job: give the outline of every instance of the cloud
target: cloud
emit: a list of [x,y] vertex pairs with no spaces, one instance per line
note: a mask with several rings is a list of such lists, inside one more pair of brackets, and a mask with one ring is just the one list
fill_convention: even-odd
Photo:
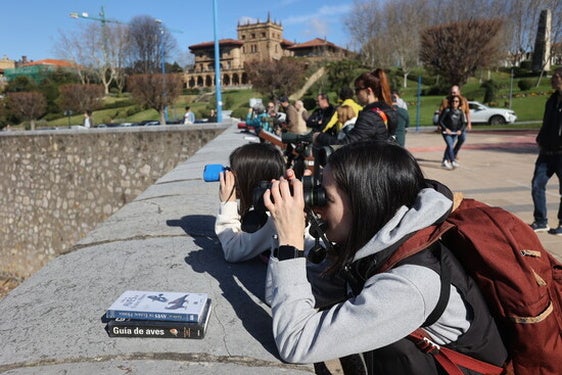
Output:
[[248,23],[252,24],[257,22],[259,20],[256,18],[247,16],[243,16],[238,19],[238,23],[242,25]]
[[325,19],[327,21],[324,23],[335,22],[340,22],[340,16],[348,13],[351,9],[351,5],[347,4],[348,5],[328,6],[323,6],[313,13],[307,15],[291,16],[283,20],[283,25],[297,24],[308,23],[321,18]]

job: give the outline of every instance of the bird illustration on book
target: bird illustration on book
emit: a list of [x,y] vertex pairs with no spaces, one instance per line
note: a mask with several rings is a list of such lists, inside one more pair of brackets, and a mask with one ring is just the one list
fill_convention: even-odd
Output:
[[162,302],[167,302],[167,300],[163,295],[163,293],[161,293],[157,296],[153,295],[150,295],[147,297],[153,301]]
[[181,297],[169,302],[168,304],[169,305],[164,308],[168,309],[179,309],[183,307],[183,306],[187,301],[188,294],[187,294],[182,297]]

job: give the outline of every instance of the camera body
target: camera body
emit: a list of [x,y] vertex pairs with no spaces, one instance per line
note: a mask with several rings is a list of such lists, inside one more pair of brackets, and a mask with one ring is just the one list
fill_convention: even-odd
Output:
[[[324,188],[321,186],[320,181],[313,176],[303,176],[301,180],[303,184],[303,194],[306,207],[315,207],[324,206],[326,203],[326,194]],[[263,195],[267,189],[270,189],[272,185],[270,181],[260,181],[253,191],[253,205],[255,210],[267,211],[266,210],[263,199]]]
[[225,171],[230,170],[230,168],[222,165],[223,164],[208,164],[204,166],[203,176],[203,180],[206,182],[214,182],[219,181],[220,177],[220,173]]

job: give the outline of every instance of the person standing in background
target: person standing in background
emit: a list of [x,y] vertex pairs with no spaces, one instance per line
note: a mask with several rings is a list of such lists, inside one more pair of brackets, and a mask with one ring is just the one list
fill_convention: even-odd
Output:
[[[409,126],[409,115],[406,104],[395,92],[392,96],[393,103],[393,107],[396,111],[397,115],[397,125],[395,137],[397,143],[403,147],[405,146],[405,140],[406,130]],[[400,100],[404,104],[400,105]]]
[[307,120],[309,116],[307,111],[302,100],[297,100],[295,103],[295,108],[297,111],[298,116],[297,119],[298,126],[297,127],[297,134],[306,134],[308,131],[306,124],[306,120]]
[[298,113],[296,107],[290,104],[289,100],[285,95],[278,100],[281,106],[286,114],[286,117],[284,129],[288,132],[294,133],[298,133]]
[[[562,68],[557,68],[551,78],[551,83],[552,87],[555,91],[546,102],[543,119],[543,123],[536,138],[536,141],[539,147],[539,154],[535,163],[535,167],[532,180],[532,196],[534,207],[534,221],[530,227],[536,232],[540,232],[547,231],[551,234],[562,236],[562,189],[562,155]],[[546,186],[549,180],[555,173],[558,178],[560,196],[560,200],[557,217],[559,222],[557,227],[550,229],[548,223],[546,197]]]
[[405,109],[407,112],[408,108],[407,104],[400,96],[398,90],[394,89],[393,91],[392,89],[393,103],[395,102],[397,107]]
[[209,122],[213,123],[217,121],[217,118],[215,109],[211,109],[210,112],[210,114],[208,118],[208,122]]
[[93,123],[92,112],[91,110],[86,110],[84,114],[84,121],[83,125],[85,128],[89,128],[93,127]]
[[390,87],[387,75],[382,68],[378,68],[370,72],[365,72],[355,79],[355,92],[358,103],[364,105],[363,109],[359,113],[353,129],[341,139],[327,133],[317,132],[313,134],[313,141],[316,146],[339,145],[368,140],[387,140],[394,137],[397,124],[397,116],[396,112],[392,106],[392,100]]
[[315,132],[319,132],[323,130],[326,125],[330,121],[332,117],[335,112],[335,107],[330,103],[328,95],[323,93],[319,93],[317,97],[317,107],[309,117],[307,120],[307,127]]
[[[357,103],[354,99],[354,93],[352,88],[346,86],[341,88],[339,94],[340,106],[348,106],[352,108],[352,109],[356,116],[363,108],[363,106]],[[335,132],[339,135],[344,125],[338,119],[338,115],[335,111],[331,118],[322,131],[331,134]]]
[[195,116],[193,112],[191,110],[189,106],[186,106],[185,109],[184,120],[184,124],[193,124],[195,121]]

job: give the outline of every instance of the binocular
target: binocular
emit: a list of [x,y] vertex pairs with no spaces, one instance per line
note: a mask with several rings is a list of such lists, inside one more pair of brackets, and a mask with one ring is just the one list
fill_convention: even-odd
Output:
[[225,171],[230,170],[230,168],[222,165],[223,164],[208,164],[204,166],[203,176],[203,180],[206,182],[214,182],[219,181],[220,177],[220,173]]

